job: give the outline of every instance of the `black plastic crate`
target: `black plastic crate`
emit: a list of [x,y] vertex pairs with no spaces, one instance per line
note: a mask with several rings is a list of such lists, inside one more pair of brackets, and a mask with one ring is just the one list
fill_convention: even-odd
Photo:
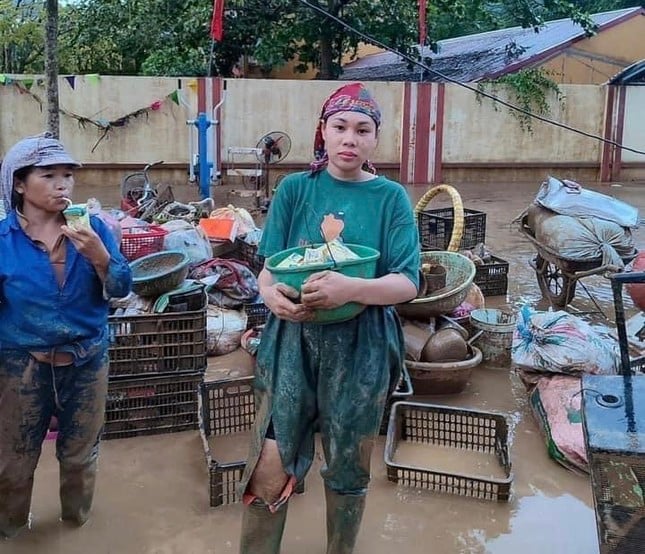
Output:
[[108,388],[103,439],[123,438],[144,435],[158,434],[198,428],[198,388],[202,380],[202,373],[139,378],[135,379],[118,379],[110,380]]
[[200,386],[199,403],[199,427],[204,447],[209,475],[209,488],[210,506],[215,507],[242,501],[237,489],[246,464],[246,460],[227,463],[221,463],[212,457],[208,437],[248,431],[251,427],[255,418],[255,406],[253,390],[253,375],[225,380],[205,382]]
[[248,243],[241,239],[236,239],[237,246],[234,257],[246,263],[257,277],[264,266],[264,257],[258,254],[258,245],[253,245]]
[[[454,208],[450,208],[426,210],[419,213],[417,219],[419,238],[422,249],[430,249],[447,250],[452,234],[454,223]],[[471,209],[464,208],[464,229],[462,238],[458,250],[464,250],[472,248],[478,244],[485,242],[486,230],[486,213]]]
[[397,387],[388,399],[383,416],[379,433],[381,435],[386,435],[389,423],[392,405],[396,402],[406,400],[413,395],[413,386],[406,366],[404,365],[401,372],[401,376]]
[[249,329],[263,326],[266,322],[270,309],[262,302],[257,302],[255,303],[248,303],[243,306],[245,312],[247,316],[247,329]]
[[110,377],[139,377],[172,373],[205,371],[207,363],[206,334],[206,316],[207,296],[202,293],[201,309],[193,311],[125,316],[110,316],[108,320],[110,371]]
[[[210,507],[216,507],[242,501],[238,488],[246,465],[246,460],[221,463],[213,457],[208,438],[212,436],[221,436],[249,431],[255,419],[255,405],[253,389],[254,376],[249,376],[223,380],[202,382],[199,394],[199,428],[205,453],[209,475],[209,491]],[[305,493],[304,481],[296,485],[295,492],[299,494]]]
[[[385,449],[385,458],[388,480],[407,486],[487,500],[508,501],[513,477],[512,473],[508,440],[508,425],[505,415],[422,403],[404,401],[393,404]],[[495,459],[505,478],[499,478],[477,473],[478,468],[474,466],[472,473],[452,473],[435,469],[404,465],[395,461],[397,449],[402,442],[420,443],[453,449],[456,457],[469,451],[491,455]]]
[[480,288],[483,295],[488,296],[506,295],[508,284],[508,279],[509,263],[501,258],[495,256],[491,256],[491,262],[479,265],[475,265],[476,269],[476,273],[474,279],[474,283]]

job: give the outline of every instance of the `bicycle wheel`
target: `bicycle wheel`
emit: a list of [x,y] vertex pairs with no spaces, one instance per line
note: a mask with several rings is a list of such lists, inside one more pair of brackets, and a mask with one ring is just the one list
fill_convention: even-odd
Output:
[[136,202],[143,197],[143,193],[145,188],[146,178],[145,174],[142,172],[136,172],[126,176],[122,181],[121,186],[121,197],[131,201]]

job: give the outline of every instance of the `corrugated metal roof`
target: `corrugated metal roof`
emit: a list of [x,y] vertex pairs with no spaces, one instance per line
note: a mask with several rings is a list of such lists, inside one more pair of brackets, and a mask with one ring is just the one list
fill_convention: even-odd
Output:
[[[511,72],[551,56],[575,41],[585,38],[585,31],[570,19],[562,19],[545,23],[538,33],[522,27],[514,27],[439,41],[439,51],[435,54],[426,47],[423,54],[432,61],[429,67],[461,82],[473,82]],[[425,77],[418,66],[410,69],[407,62],[392,52],[384,52],[370,55],[345,65],[341,78],[347,80],[381,80],[388,81],[411,80],[443,81],[446,80],[430,72]],[[645,8],[635,7],[591,15],[600,30],[637,15],[645,15]]]
[[642,60],[631,65],[624,69],[607,82],[608,84],[617,85],[638,85],[645,86],[645,60]]

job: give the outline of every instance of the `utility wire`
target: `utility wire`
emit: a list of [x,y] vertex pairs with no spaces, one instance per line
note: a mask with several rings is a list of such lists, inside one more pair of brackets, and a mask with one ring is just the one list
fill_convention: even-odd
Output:
[[552,119],[539,115],[508,102],[492,94],[486,92],[466,83],[457,80],[451,77],[433,69],[429,66],[393,48],[362,32],[320,7],[306,0],[298,0],[324,17],[330,19],[339,25],[360,37],[366,41],[395,54],[405,60],[447,81],[460,86],[513,110],[548,124],[582,135],[636,154],[645,155],[645,151],[629,147],[615,141],[570,126]]

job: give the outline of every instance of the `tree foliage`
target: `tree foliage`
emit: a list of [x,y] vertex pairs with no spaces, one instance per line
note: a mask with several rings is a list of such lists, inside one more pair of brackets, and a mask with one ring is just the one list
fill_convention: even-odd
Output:
[[[242,56],[250,57],[264,70],[269,71],[295,59],[297,72],[316,67],[320,78],[330,79],[339,76],[342,57],[355,53],[361,37],[317,12],[300,0],[226,0],[224,41],[215,44],[211,54],[209,28],[213,5],[213,0],[79,0],[73,3],[61,5],[60,17],[59,58],[61,72],[144,75],[194,75],[217,74],[228,76]],[[513,25],[521,25],[538,30],[545,20],[570,16],[590,32],[593,28],[587,14],[639,4],[628,0],[433,0],[427,2],[428,44],[432,46],[440,39]],[[405,54],[412,54],[418,41],[418,0],[305,0],[338,17],[352,27]],[[0,72],[34,72],[43,69],[43,2],[34,0],[0,0]]]
[[19,73],[30,72],[38,67],[42,67],[44,43],[44,8],[42,4],[31,1],[11,0],[0,0],[0,71],[8,73]]

